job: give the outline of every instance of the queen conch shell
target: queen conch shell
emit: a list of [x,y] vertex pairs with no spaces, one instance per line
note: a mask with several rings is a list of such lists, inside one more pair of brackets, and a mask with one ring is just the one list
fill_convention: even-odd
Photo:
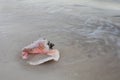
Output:
[[[46,62],[51,60],[58,61],[60,57],[59,52],[57,49],[50,49],[48,44],[48,40],[43,38],[38,39],[37,41],[35,41],[29,45],[23,48],[22,51],[22,58],[25,60],[29,60],[27,62],[31,65],[38,65]],[[29,56],[32,55],[33,57],[36,56],[48,56],[46,58],[40,59],[38,57],[38,60],[32,61],[31,62],[32,58],[30,61]]]

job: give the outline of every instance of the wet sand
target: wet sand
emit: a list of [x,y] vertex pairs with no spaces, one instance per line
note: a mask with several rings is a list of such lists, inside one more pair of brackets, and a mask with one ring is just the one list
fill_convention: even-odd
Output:
[[[117,8],[117,10],[108,9],[104,9],[97,7],[90,6],[77,3],[71,3],[69,4],[65,2],[61,3],[54,1],[53,2],[49,1],[45,1],[21,0],[22,1],[14,0],[0,0],[0,76],[1,80],[31,80],[35,79],[52,80],[120,80],[120,26],[119,21],[120,23],[120,18],[119,16],[120,12]],[[31,66],[21,59],[21,49],[25,46],[29,44],[33,41],[38,39],[40,37],[45,37],[57,45],[54,46],[60,50],[61,57],[59,62],[49,62],[42,65],[36,66]]]

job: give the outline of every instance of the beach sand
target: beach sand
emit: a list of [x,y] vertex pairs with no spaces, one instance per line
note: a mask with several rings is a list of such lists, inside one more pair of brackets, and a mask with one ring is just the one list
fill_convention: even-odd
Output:
[[[120,25],[119,23],[120,21],[119,13],[120,15],[120,10],[106,9],[89,5],[85,5],[81,3],[75,3],[71,2],[71,3],[66,2],[52,1],[46,0],[48,1],[30,0],[0,0],[0,79],[3,80],[40,80],[120,80]],[[50,62],[37,66],[32,66],[26,63],[21,57],[21,52],[22,48],[41,37],[45,37],[52,42],[55,43],[55,48],[59,49],[61,57],[58,62]]]

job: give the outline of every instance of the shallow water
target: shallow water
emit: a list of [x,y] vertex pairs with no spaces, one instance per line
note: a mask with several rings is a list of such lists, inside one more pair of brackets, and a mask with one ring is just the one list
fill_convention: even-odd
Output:
[[[74,1],[70,0],[60,1],[55,1],[46,0],[48,1],[30,0],[20,0],[22,1],[14,0],[0,0],[0,52],[1,50],[0,57],[0,76],[2,80],[9,80],[7,79],[18,80],[24,79],[28,80],[39,79],[49,80],[47,79],[54,80],[110,80],[119,80],[120,78],[120,23],[119,25],[120,19],[120,9],[118,0],[114,1],[112,0],[108,1],[108,0],[103,1],[93,0],[78,0]],[[29,44],[33,41],[38,39],[40,37],[45,37],[57,45],[54,47],[59,49],[61,54],[61,58],[59,62],[51,62],[38,66],[30,66],[21,59],[21,49],[25,46]],[[108,4],[105,7],[100,4]]]

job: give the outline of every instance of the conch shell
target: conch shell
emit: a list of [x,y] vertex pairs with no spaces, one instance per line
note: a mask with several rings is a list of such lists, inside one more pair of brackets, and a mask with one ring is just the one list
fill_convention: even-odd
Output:
[[23,48],[22,51],[22,57],[23,59],[28,60],[30,55],[34,56],[38,56],[38,55],[42,56],[46,55],[48,57],[41,59],[36,60],[38,61],[30,61],[32,60],[26,61],[31,65],[38,65],[46,62],[51,60],[58,61],[60,57],[59,52],[57,49],[52,49],[48,40],[43,38],[38,39],[37,41],[35,41],[29,45]]

